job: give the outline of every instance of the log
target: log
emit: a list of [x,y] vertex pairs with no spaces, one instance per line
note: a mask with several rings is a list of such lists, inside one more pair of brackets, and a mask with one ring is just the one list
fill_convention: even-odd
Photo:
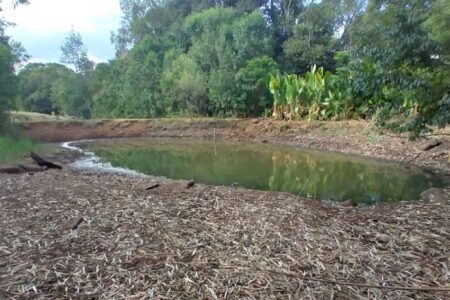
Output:
[[33,160],[40,166],[42,166],[46,167],[50,169],[62,169],[62,167],[50,161],[38,154],[33,151],[32,150],[30,155]]
[[187,183],[186,188],[189,189],[191,188],[194,187],[195,183],[194,180],[191,180]]
[[44,171],[48,168],[40,166],[33,164],[18,164],[18,166],[27,172],[39,172]]
[[19,164],[15,165],[4,165],[0,166],[0,173],[7,174],[15,174],[32,173],[37,172],[44,171],[47,169],[44,167],[40,167],[36,165],[28,164]]
[[20,166],[14,165],[3,165],[5,166],[0,166],[0,173],[3,174],[19,174],[26,173],[26,171],[22,168]]
[[433,139],[423,145],[421,149],[422,151],[426,151],[431,150],[431,149],[436,147],[442,144],[442,141],[437,139]]
[[159,188],[161,186],[160,183],[155,183],[157,184],[154,184],[150,186],[147,188],[145,189],[147,190],[151,190],[157,188]]

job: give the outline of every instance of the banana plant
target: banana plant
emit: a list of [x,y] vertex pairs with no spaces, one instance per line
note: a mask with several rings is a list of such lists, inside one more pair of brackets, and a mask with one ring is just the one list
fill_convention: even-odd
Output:
[[282,108],[285,104],[285,98],[283,94],[282,84],[282,80],[280,75],[279,74],[275,75],[275,76],[271,74],[270,77],[269,88],[270,92],[274,97],[273,112],[272,116],[277,119],[283,118],[283,113]]
[[342,109],[344,99],[344,95],[339,91],[339,87],[333,84],[333,75],[329,72],[324,72],[324,68],[313,65],[309,71],[302,77],[295,75],[271,75],[270,86],[270,91],[274,96],[274,103],[273,116],[276,118],[288,118],[293,119],[308,115],[308,120],[323,118],[327,119],[330,118],[338,119]]
[[288,111],[287,113],[289,118],[291,119],[295,119],[298,113],[299,107],[298,108],[299,98],[300,92],[299,79],[297,75],[293,74],[294,75],[285,75],[284,80],[286,88],[286,98],[288,107]]

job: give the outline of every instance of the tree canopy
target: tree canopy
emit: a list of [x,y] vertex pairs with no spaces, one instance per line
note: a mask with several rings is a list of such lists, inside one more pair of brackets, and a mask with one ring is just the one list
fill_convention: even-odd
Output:
[[[342,119],[351,118],[374,118],[378,125],[421,133],[431,125],[445,126],[450,120],[449,80],[450,38],[448,31],[450,11],[446,0],[325,0],[321,1],[261,0],[120,0],[123,16],[120,28],[111,36],[116,48],[116,58],[96,66],[89,60],[81,36],[75,32],[70,33],[62,46],[62,62],[74,67],[74,72],[58,65],[32,66],[24,69],[19,76],[21,105],[32,110],[76,115],[82,117],[156,117],[172,115],[260,116],[281,108],[278,115],[290,118]],[[11,44],[3,43],[9,48],[0,50],[0,61],[3,66],[12,65]],[[282,106],[272,108],[274,101]],[[14,80],[6,76],[2,80]]]

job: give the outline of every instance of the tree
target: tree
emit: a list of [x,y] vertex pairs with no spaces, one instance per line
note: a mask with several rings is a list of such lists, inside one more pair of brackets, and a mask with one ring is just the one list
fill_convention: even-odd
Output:
[[280,63],[284,64],[285,59],[285,55],[283,47],[284,43],[292,36],[294,27],[297,21],[298,16],[305,9],[305,1],[279,0],[268,0],[263,7],[263,11],[267,19],[268,19],[273,36],[274,54],[274,58]]
[[103,64],[94,71],[92,78],[99,76],[96,81],[101,80],[101,86],[93,91],[94,112],[97,117],[158,117],[164,115],[164,108],[161,98],[161,89],[162,55],[152,50],[158,47],[150,38],[146,38],[132,49],[127,55],[113,61],[108,64]]
[[[79,35],[72,33],[66,42],[64,62],[73,64],[82,83],[80,90],[87,91],[82,98],[88,107],[86,116],[118,117],[141,117],[191,114],[230,116],[260,116],[272,103],[267,87],[267,76],[279,70],[296,73],[286,76],[273,76],[272,83],[279,82],[280,89],[275,95],[279,101],[275,107],[290,105],[294,110],[279,112],[288,117],[304,117],[308,115],[323,119],[370,118],[376,116],[379,125],[414,130],[433,124],[447,124],[450,116],[449,77],[448,11],[445,0],[325,0],[321,1],[305,0],[120,0],[123,16],[120,29],[113,37],[117,52],[115,59],[94,69],[87,61],[87,52]],[[308,85],[313,87],[309,96],[305,91]],[[307,72],[313,65],[317,65],[316,71]],[[320,89],[314,87],[319,81]],[[93,98],[92,110],[89,100]]]
[[20,91],[19,100],[19,105],[24,109],[30,111],[49,114],[53,113],[69,115],[79,117],[83,117],[83,102],[82,93],[78,88],[78,79],[76,74],[71,69],[59,64],[52,63],[48,64],[29,64],[18,74]]
[[83,99],[84,99],[82,117],[89,118],[93,117],[92,102],[91,95],[89,94],[88,79],[94,68],[94,63],[88,58],[86,46],[85,47],[80,34],[72,30],[66,38],[61,47],[62,54],[61,58],[61,62],[65,64],[72,65],[78,75],[78,89]]
[[432,2],[431,10],[429,16],[425,22],[425,26],[430,32],[432,39],[436,41],[442,47],[442,51],[443,58],[447,64],[450,64],[450,31],[447,29],[450,28],[450,6],[447,0],[437,0]]
[[14,57],[11,50],[6,44],[0,43],[0,129],[6,124],[7,118],[6,111],[10,109],[12,105],[12,101],[16,93],[16,82],[14,74]]
[[256,57],[267,55],[271,57],[273,54],[272,34],[268,28],[266,22],[262,13],[258,11],[254,11],[241,17],[232,24],[233,43],[236,50],[236,62],[238,67],[242,67],[250,60]]
[[61,47],[62,54],[61,58],[61,62],[65,64],[72,65],[77,73],[84,75],[93,70],[94,64],[88,57],[86,48],[83,42],[80,34],[72,30],[68,35],[63,43]]
[[162,89],[165,99],[165,104],[168,113],[183,113],[208,114],[207,89],[206,80],[204,74],[201,72],[199,67],[193,59],[184,54],[182,54],[173,61],[169,69],[164,72],[161,84]]
[[335,52],[334,27],[334,20],[333,7],[327,2],[323,2],[319,4],[311,4],[305,11],[300,14],[299,18],[300,22],[294,26],[294,34],[284,44],[284,50],[287,62],[290,66],[288,70],[295,73],[304,73],[313,65],[317,65],[322,66],[328,70],[334,69],[333,57]]
[[[11,40],[5,33],[5,29],[9,24],[2,18],[0,18],[0,129],[3,129],[6,125],[8,120],[6,111],[13,107],[13,100],[17,93],[17,83],[15,73],[15,66],[17,65],[27,58],[27,57],[23,48],[20,44]],[[29,1],[24,0],[16,0],[14,5],[24,4]],[[1,13],[1,6],[0,11]]]
[[261,116],[264,112],[272,107],[273,101],[269,89],[270,74],[276,74],[278,71],[277,63],[269,56],[261,56],[248,61],[245,67],[239,70],[236,76],[236,80],[238,88],[238,93],[239,105],[238,110],[242,115],[249,116]]
[[[379,125],[404,130],[412,131],[418,134],[427,130],[427,125],[434,123],[434,116],[449,109],[441,106],[443,96],[449,90],[445,85],[442,66],[439,58],[442,54],[442,50],[436,42],[431,39],[425,25],[431,9],[430,2],[426,0],[402,1],[387,1],[373,0],[369,2],[367,11],[354,26],[354,34],[358,37],[354,54],[359,63],[355,65],[355,78],[360,78],[360,84],[356,86],[360,94],[363,92],[372,109],[377,111]],[[448,122],[450,115],[441,118],[441,124]]]
[[327,2],[329,3],[335,12],[334,31],[339,37],[338,43],[340,48],[344,50],[349,51],[353,49],[354,43],[354,38],[352,30],[352,27],[357,20],[364,14],[366,9],[368,0],[328,0]]

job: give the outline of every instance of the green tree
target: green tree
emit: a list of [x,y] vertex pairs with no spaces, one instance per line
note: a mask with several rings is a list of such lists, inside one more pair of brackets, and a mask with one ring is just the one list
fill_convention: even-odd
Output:
[[93,79],[94,77],[97,86],[99,81],[102,83],[93,93],[94,110],[97,117],[147,117],[162,116],[164,113],[164,107],[161,100],[161,85],[162,61],[161,56],[152,50],[154,46],[150,39],[147,38],[131,50],[128,55],[101,66],[94,71]]
[[448,30],[450,27],[450,6],[447,0],[437,0],[432,2],[432,5],[430,13],[425,23],[426,28],[430,31],[430,34],[433,40],[435,40],[442,48],[442,52],[443,58],[447,64],[450,64],[450,31]]
[[82,110],[82,117],[89,118],[93,117],[92,102],[92,97],[89,92],[88,81],[91,74],[94,68],[94,63],[88,58],[87,51],[80,34],[72,30],[65,39],[61,47],[62,54],[61,58],[61,62],[65,64],[72,65],[78,75],[78,91],[83,99]]
[[208,114],[207,89],[207,83],[204,75],[200,70],[196,62],[191,58],[184,54],[182,54],[173,61],[170,67],[163,74],[163,78],[161,84],[162,90],[165,97],[165,104],[168,113],[183,113]]
[[273,103],[273,100],[269,90],[268,85],[270,78],[269,74],[276,74],[278,71],[277,63],[269,56],[261,56],[248,61],[245,67],[239,70],[236,76],[236,80],[238,88],[237,94],[239,103],[237,109],[242,115],[249,116],[261,116],[266,110],[270,109]]
[[[0,129],[4,130],[8,121],[8,116],[6,112],[14,106],[14,99],[17,93],[17,82],[15,74],[15,67],[25,60],[27,57],[23,48],[20,44],[11,40],[5,33],[5,29],[10,24],[0,17]],[[25,4],[29,1],[23,0],[15,0],[14,5]],[[0,13],[2,10],[0,6]]]
[[87,49],[83,43],[81,35],[72,30],[68,35],[63,43],[61,47],[62,54],[61,58],[61,62],[65,64],[72,65],[77,73],[84,75],[93,70],[94,64],[88,57],[87,53]]
[[16,93],[16,82],[14,72],[14,57],[10,48],[6,45],[0,42],[0,130],[4,126],[7,120],[7,116],[6,111],[10,109],[12,105],[12,101]]
[[19,104],[23,109],[30,111],[49,114],[53,113],[58,114],[62,114],[80,117],[83,115],[83,101],[82,94],[78,88],[78,80],[77,76],[74,72],[63,65],[51,63],[49,64],[28,64],[19,74],[19,85],[20,89]]
[[284,44],[284,50],[287,62],[290,66],[288,71],[298,73],[305,73],[313,64],[322,66],[328,70],[334,69],[333,58],[335,52],[334,25],[334,8],[327,2],[323,2],[319,4],[312,4],[304,11],[299,16],[300,22],[293,27],[293,35]]

